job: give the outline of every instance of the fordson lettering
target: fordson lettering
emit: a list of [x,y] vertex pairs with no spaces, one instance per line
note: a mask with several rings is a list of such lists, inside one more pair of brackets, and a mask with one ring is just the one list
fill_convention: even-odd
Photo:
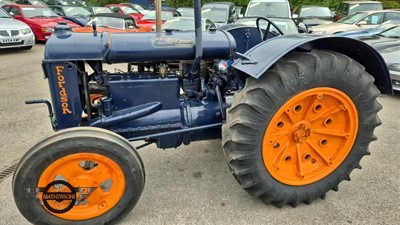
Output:
[[64,114],[72,114],[72,112],[69,108],[68,100],[68,96],[65,87],[65,80],[63,75],[62,74],[64,67],[65,66],[56,66],[57,76],[58,82],[58,86],[60,89],[60,93],[59,91],[61,101],[61,105],[63,113]]

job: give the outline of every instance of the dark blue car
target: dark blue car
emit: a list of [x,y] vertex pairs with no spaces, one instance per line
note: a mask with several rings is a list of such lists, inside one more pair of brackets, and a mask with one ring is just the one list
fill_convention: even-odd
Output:
[[91,12],[82,7],[76,6],[50,6],[50,7],[53,11],[59,15],[63,16],[66,20],[69,20],[81,26],[85,26],[89,20],[90,18]]

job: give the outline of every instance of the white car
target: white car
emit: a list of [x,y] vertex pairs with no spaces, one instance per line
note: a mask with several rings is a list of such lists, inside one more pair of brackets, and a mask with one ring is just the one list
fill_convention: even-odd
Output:
[[22,22],[17,20],[12,17],[2,9],[0,7],[0,49],[9,48],[18,48],[26,50],[31,49],[35,43],[35,38],[33,33],[30,27],[26,24]]
[[251,0],[248,4],[244,17],[257,17],[278,18],[291,18],[290,4],[288,0]]
[[343,32],[356,30],[369,29],[374,28],[385,22],[389,20],[396,20],[400,19],[400,11],[392,10],[376,10],[370,11],[357,12],[332,23],[315,26],[309,29],[308,33],[319,35],[326,35],[337,34]]

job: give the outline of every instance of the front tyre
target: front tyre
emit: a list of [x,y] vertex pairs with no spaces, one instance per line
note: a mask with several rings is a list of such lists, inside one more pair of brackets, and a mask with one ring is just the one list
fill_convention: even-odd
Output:
[[368,144],[376,138],[373,133],[375,127],[381,124],[377,113],[382,107],[376,100],[380,92],[375,86],[373,77],[358,63],[344,55],[330,51],[314,50],[308,53],[293,52],[280,60],[258,80],[249,77],[243,90],[236,94],[233,104],[227,113],[227,120],[223,127],[223,148],[233,175],[242,187],[253,196],[259,197],[266,203],[271,203],[279,207],[288,204],[295,206],[302,202],[309,203],[318,197],[323,198],[329,190],[338,190],[339,183],[344,180],[350,180],[349,176],[354,168],[361,168],[359,162],[363,156],[368,154]]
[[63,224],[86,225],[111,224],[121,219],[130,212],[137,202],[144,188],[145,176],[142,162],[139,156],[127,140],[112,132],[97,128],[80,127],[64,130],[56,133],[40,142],[28,151],[19,163],[13,177],[13,192],[16,205],[25,218],[33,224],[59,225]]

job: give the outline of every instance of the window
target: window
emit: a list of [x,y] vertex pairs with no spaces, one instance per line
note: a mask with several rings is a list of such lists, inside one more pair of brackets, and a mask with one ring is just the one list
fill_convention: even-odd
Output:
[[385,18],[386,22],[388,20],[400,20],[400,13],[391,12],[387,12],[389,13],[386,13],[386,20]]
[[336,11],[339,12],[343,12],[344,10],[344,4],[340,4],[337,9]]
[[134,21],[130,20],[125,20],[125,29],[132,29],[136,28],[136,25]]
[[349,5],[347,4],[346,3],[343,7],[343,11],[342,12],[347,15],[348,15],[349,9]]
[[361,21],[366,21],[367,23],[367,25],[377,25],[382,23],[383,21],[383,13],[374,13],[376,14],[372,14],[368,16],[364,19]]
[[57,7],[51,7],[51,11],[52,10],[59,15],[63,15],[63,13],[61,9]]
[[9,12],[12,16],[19,15],[20,15],[20,13],[18,9],[19,8],[13,7],[11,7]]
[[110,9],[115,13],[120,13],[121,12],[119,8],[115,6],[109,6]]
[[2,9],[9,13],[10,11],[10,7],[8,5],[7,7],[3,7]]

